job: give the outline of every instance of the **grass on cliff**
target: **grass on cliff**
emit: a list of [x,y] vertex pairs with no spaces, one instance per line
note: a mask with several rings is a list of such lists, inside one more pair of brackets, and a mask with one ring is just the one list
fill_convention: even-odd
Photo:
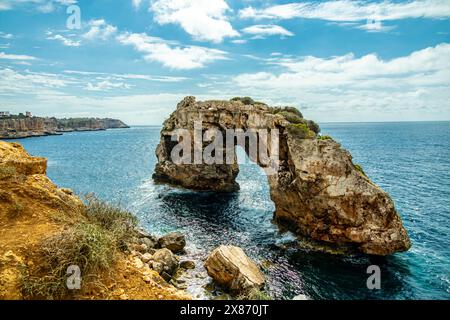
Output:
[[85,211],[86,217],[93,223],[98,225],[112,234],[119,247],[125,249],[127,241],[137,226],[138,220],[132,213],[122,209],[118,206],[111,205],[100,200],[94,194],[90,194],[85,197],[87,203]]
[[320,140],[333,140],[333,138],[331,136],[327,135],[322,135],[317,138]]
[[63,299],[77,292],[67,289],[67,267],[74,265],[80,267],[83,288],[103,288],[103,284],[99,281],[98,276],[101,272],[106,271],[113,266],[118,252],[126,250],[127,245],[134,233],[132,229],[136,226],[137,220],[132,214],[117,207],[105,203],[91,195],[86,198],[86,206],[82,213],[87,218],[82,221],[47,239],[40,245],[39,252],[42,258],[42,263],[36,275],[24,275],[22,285],[24,295],[29,298],[52,299]]

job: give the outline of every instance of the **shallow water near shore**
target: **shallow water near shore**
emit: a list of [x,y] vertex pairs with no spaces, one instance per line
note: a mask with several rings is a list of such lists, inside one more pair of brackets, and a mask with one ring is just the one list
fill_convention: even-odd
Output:
[[[275,299],[289,299],[301,293],[313,299],[450,299],[450,122],[412,122],[407,123],[356,123],[322,124],[322,133],[331,135],[352,153],[355,163],[361,164],[367,175],[391,195],[410,235],[413,245],[410,251],[385,257],[352,256],[348,257],[313,251],[300,246],[292,234],[282,232],[271,222],[275,205],[270,200],[267,179],[261,169],[253,164],[241,165],[238,180],[242,190],[232,194],[200,193],[154,184],[151,178],[156,161],[154,151],[159,141],[159,127],[136,127],[96,132],[77,132],[56,136],[18,140],[32,155],[48,157],[48,176],[61,187],[71,188],[79,194],[95,192],[101,199],[119,203],[137,215],[145,228],[156,234],[179,230],[186,234],[188,243],[186,258],[196,261],[197,269],[187,273],[188,292],[200,299],[212,298],[203,287],[209,282],[202,267],[202,261],[211,249],[220,244],[240,245],[246,253],[262,265],[268,280],[267,290]],[[367,290],[367,266],[377,264],[381,269],[381,290]]]

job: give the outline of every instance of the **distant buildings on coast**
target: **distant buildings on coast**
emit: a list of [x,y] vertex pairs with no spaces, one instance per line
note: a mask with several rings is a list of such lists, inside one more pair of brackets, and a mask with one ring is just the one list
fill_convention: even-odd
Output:
[[0,118],[29,118],[33,117],[32,113],[28,111],[25,112],[25,115],[24,113],[20,113],[17,115],[11,115],[9,111],[0,111]]

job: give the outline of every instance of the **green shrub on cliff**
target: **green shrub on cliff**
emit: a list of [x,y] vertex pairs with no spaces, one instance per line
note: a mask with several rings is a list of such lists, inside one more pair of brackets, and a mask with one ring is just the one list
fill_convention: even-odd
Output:
[[307,122],[306,123],[310,130],[317,134],[319,134],[321,131],[320,126],[315,122],[311,120],[307,120]]
[[270,107],[269,109],[272,114],[277,114],[281,115],[288,121],[293,124],[296,124],[305,123],[306,121],[303,117],[302,113],[296,108],[294,107]]
[[302,114],[297,108],[293,107],[285,106],[287,107],[270,107],[269,109],[272,114],[277,114],[283,112],[285,112],[293,114],[301,118],[303,118],[303,116]]
[[301,117],[294,113],[287,111],[282,111],[278,113],[278,114],[283,116],[286,120],[293,124],[297,124],[304,123],[305,120]]
[[311,120],[308,120],[304,119],[302,114],[299,110],[294,107],[270,107],[269,109],[272,114],[277,114],[281,115],[288,121],[292,124],[304,124],[312,131],[317,134],[320,133],[321,130],[318,124]]
[[247,105],[251,105],[255,104],[255,101],[250,97],[235,97],[230,100],[232,101],[240,101],[244,104]]
[[301,139],[311,139],[315,137],[315,133],[311,130],[309,128],[305,123],[301,123],[299,124],[292,124],[287,127],[289,132],[290,133],[295,136]]
[[324,136],[319,136],[318,139],[321,140],[333,140],[333,138],[331,136],[327,135],[322,135]]
[[243,104],[248,105],[266,105],[265,103],[253,100],[251,97],[235,97],[230,100],[231,101],[241,101]]

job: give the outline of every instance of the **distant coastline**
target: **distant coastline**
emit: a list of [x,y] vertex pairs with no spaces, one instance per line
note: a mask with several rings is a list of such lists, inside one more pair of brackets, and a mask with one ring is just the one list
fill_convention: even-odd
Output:
[[67,132],[97,131],[101,131],[109,129],[126,128],[130,127],[122,121],[117,119],[105,118],[69,118],[59,119],[52,117],[36,117],[28,115],[19,114],[21,115],[11,115],[0,117],[0,139],[20,139],[32,137],[37,137],[55,135],[61,135]]

